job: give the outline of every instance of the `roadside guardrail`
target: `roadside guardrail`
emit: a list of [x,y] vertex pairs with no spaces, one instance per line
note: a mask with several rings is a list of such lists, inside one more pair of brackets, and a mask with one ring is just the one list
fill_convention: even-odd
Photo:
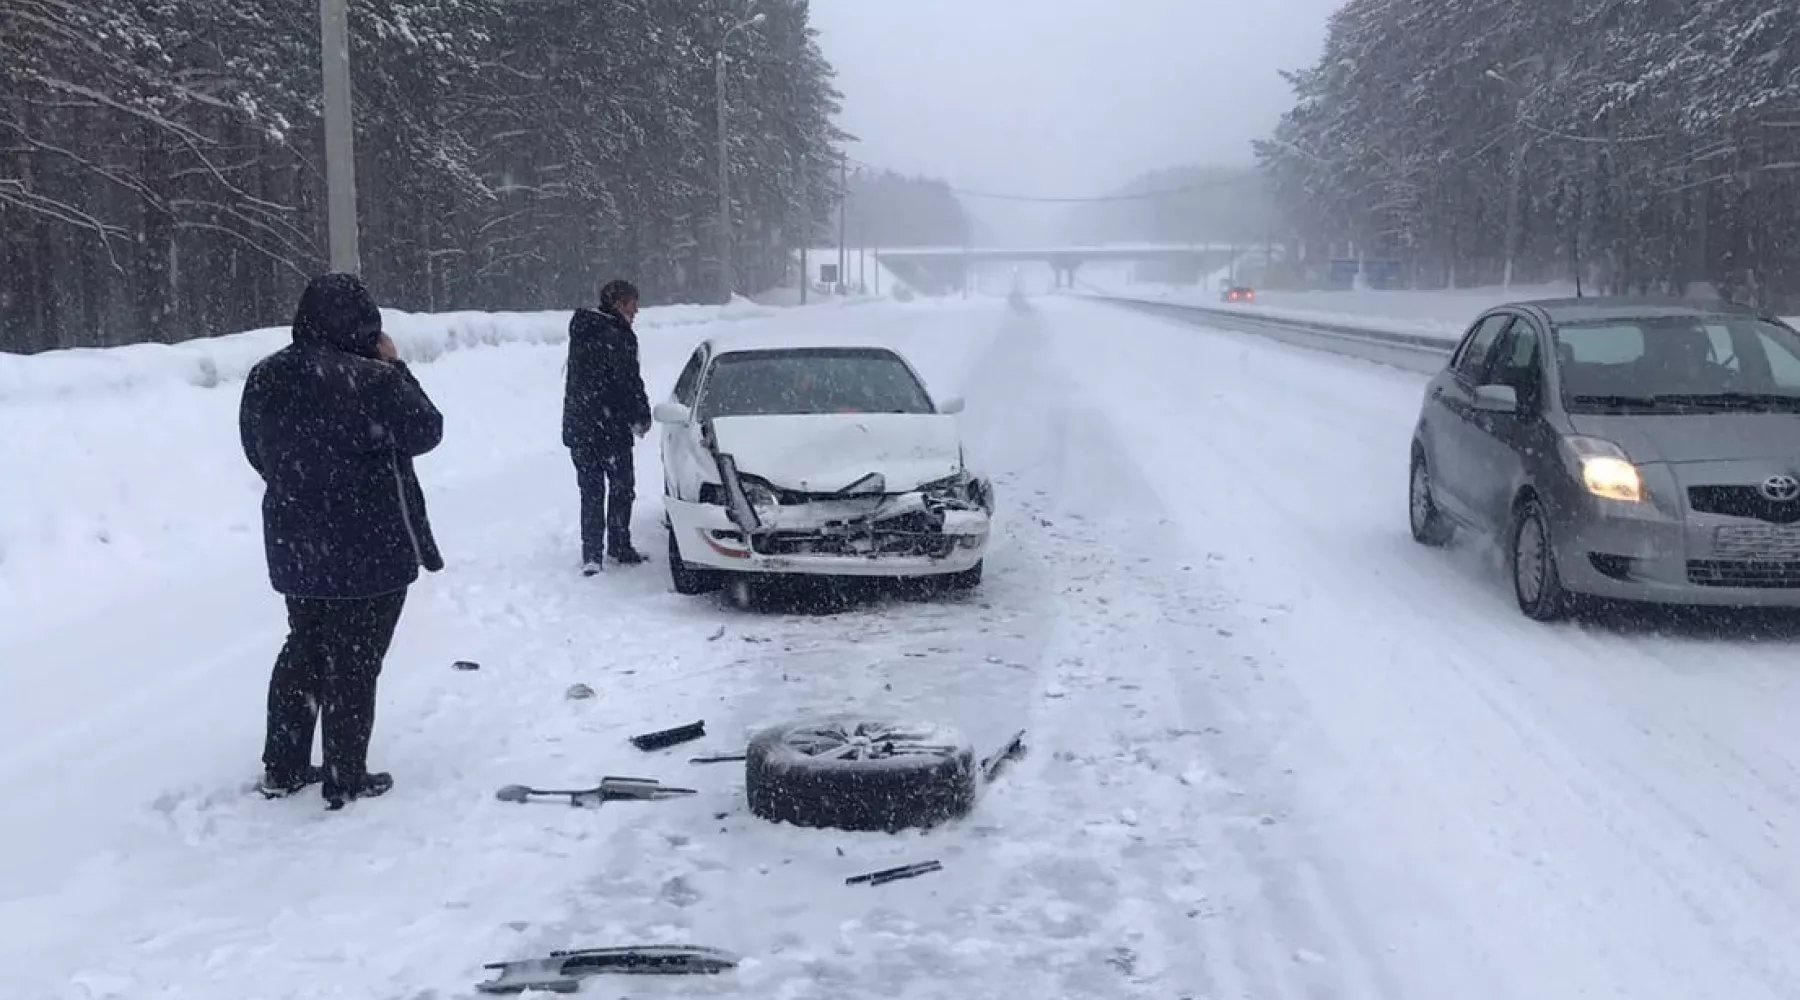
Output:
[[1202,320],[1209,325],[1256,334],[1299,334],[1413,352],[1436,359],[1447,357],[1455,349],[1456,341],[1428,335],[1370,327],[1264,314],[1241,308],[1219,307],[1141,298],[1089,291],[1083,297],[1192,322]]

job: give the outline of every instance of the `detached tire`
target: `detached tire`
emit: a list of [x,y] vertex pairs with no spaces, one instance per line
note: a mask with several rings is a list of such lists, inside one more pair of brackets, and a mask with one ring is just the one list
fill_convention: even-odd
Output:
[[971,743],[957,731],[943,726],[838,718],[819,722],[791,723],[762,731],[750,741],[746,754],[746,790],[750,811],[763,819],[806,827],[885,832],[928,827],[969,814],[976,798],[975,754]]

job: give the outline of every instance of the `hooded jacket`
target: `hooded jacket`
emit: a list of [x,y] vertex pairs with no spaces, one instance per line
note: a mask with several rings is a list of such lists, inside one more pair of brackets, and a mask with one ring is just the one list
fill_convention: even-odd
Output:
[[651,413],[640,369],[638,339],[630,324],[614,312],[581,308],[574,313],[570,326],[562,438],[566,447],[578,450],[630,451],[633,440],[632,426],[650,423]]
[[401,591],[417,579],[420,566],[435,572],[443,567],[411,460],[436,448],[442,437],[442,417],[405,364],[380,360],[376,347],[381,333],[381,315],[363,282],[348,274],[327,274],[314,279],[302,294],[289,346],[256,364],[247,378],[240,406],[240,434],[247,461],[264,480],[263,521],[266,557],[273,589],[290,597],[326,599],[368,598]]

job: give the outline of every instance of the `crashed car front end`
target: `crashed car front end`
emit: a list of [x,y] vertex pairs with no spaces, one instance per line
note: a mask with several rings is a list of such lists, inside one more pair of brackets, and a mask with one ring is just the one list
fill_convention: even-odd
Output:
[[841,490],[821,494],[785,488],[736,469],[728,458],[719,464],[723,482],[703,488],[699,502],[682,513],[706,551],[690,561],[717,568],[738,571],[856,576],[923,576],[965,572],[979,563],[985,554],[993,506],[991,486],[966,472],[895,492],[880,474],[871,474]]

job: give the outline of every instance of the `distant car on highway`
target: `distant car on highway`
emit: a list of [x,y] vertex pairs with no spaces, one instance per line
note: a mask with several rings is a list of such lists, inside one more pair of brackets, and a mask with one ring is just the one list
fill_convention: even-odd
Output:
[[1253,288],[1246,286],[1230,286],[1221,293],[1222,301],[1229,303],[1236,302],[1253,302],[1255,298],[1255,292]]
[[745,600],[756,578],[771,575],[935,578],[954,589],[970,589],[980,584],[994,498],[990,484],[965,465],[957,420],[961,399],[934,401],[911,364],[892,349],[875,344],[759,342],[722,338],[702,342],[678,376],[671,398],[653,409],[661,425],[669,562],[674,588],[691,595],[730,586]]
[[1446,368],[1428,385],[1411,445],[1409,504],[1412,535],[1424,545],[1444,545],[1460,527],[1502,539],[1518,605],[1525,615],[1543,622],[1560,618],[1583,596],[1670,604],[1800,607],[1800,333],[1778,320],[1728,305],[1605,299],[1526,301],[1489,310],[1466,332]]

